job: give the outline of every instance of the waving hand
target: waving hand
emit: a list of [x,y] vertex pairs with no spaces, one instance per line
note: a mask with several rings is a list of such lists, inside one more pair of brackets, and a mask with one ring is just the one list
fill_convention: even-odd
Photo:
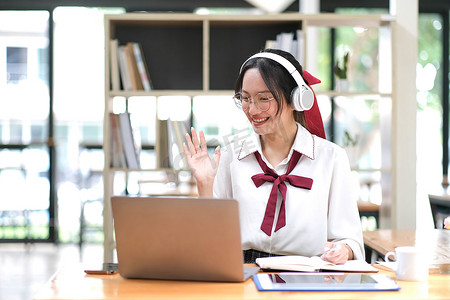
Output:
[[219,164],[220,158],[220,145],[216,148],[212,160],[207,151],[206,139],[203,131],[199,131],[199,138],[194,128],[191,128],[192,139],[187,133],[186,136],[187,145],[183,145],[185,155],[186,155],[188,164],[197,182],[199,196],[207,196],[212,197],[213,191],[213,184]]

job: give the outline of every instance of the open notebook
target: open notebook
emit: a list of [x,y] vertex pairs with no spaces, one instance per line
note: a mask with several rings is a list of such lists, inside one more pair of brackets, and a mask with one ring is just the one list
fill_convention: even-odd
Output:
[[260,269],[257,267],[246,267],[244,274],[243,254],[241,242],[238,205],[237,201],[230,199],[189,198],[185,197],[137,197],[117,196],[111,198],[113,213],[119,271],[122,276],[128,278],[159,279],[209,281],[223,281],[238,282],[246,280]]
[[323,260],[317,256],[310,257],[300,256],[293,255],[295,256],[277,256],[273,257],[257,258],[256,263],[263,269],[269,270],[286,271],[309,272],[334,271],[339,272],[358,272],[363,273],[365,272],[372,273],[378,272],[378,270],[363,260],[350,260],[343,264],[333,264]]

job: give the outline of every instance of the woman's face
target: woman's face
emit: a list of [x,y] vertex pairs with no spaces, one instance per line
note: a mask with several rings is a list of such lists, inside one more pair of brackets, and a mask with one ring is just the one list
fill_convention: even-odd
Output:
[[[287,126],[290,124],[295,124],[293,113],[293,108],[289,105],[284,105],[277,116],[278,102],[274,99],[270,101],[270,108],[266,111],[262,111],[255,106],[252,101],[248,110],[244,111],[254,130],[257,134],[262,135],[276,134],[284,131],[282,126]],[[243,78],[242,89],[242,93],[253,99],[257,94],[262,93],[274,97],[266,85],[258,69],[257,68],[253,68],[246,71]],[[285,103],[286,103],[284,99],[279,99]]]

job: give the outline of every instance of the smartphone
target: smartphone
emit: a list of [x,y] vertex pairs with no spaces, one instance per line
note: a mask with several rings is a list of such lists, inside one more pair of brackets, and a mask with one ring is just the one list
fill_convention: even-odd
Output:
[[91,275],[112,275],[118,272],[116,271],[118,270],[84,270],[85,273]]
[[118,271],[118,264],[116,263],[103,263],[103,264],[102,268],[98,268],[86,269],[83,271],[87,274],[92,275],[112,275],[117,273]]

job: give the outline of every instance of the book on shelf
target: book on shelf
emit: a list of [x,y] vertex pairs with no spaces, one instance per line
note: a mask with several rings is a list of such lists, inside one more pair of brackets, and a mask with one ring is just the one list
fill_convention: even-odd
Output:
[[117,39],[113,39],[111,40],[110,41],[110,71],[111,85],[111,90],[116,91],[120,90],[120,81],[119,68],[118,47],[119,47]]
[[129,73],[132,89],[133,91],[142,90],[143,90],[142,80],[141,79],[137,66],[136,58],[135,57],[133,48],[133,44],[132,42],[128,42],[124,47],[126,55]]
[[302,66],[303,67],[304,67],[305,59],[305,53],[306,49],[305,48],[305,39],[303,30],[299,29],[298,29],[296,33],[297,41],[297,47],[296,52],[293,53],[293,54],[298,61],[299,61]]
[[184,154],[183,148],[183,144],[185,140],[185,135],[188,131],[185,121],[177,121],[169,119],[165,120],[156,119],[156,138],[155,149],[157,161],[157,168],[169,168],[177,170],[187,169],[188,167],[187,160]]
[[276,40],[277,48],[284,51],[289,52],[292,54],[294,45],[294,33],[292,32],[281,32],[283,33],[279,33],[276,37]]
[[112,90],[120,90],[120,82],[122,82],[123,90],[130,91],[135,91],[140,90],[149,91],[153,90],[152,83],[142,48],[141,44],[137,42],[129,42],[124,45],[119,45],[118,39],[112,39],[110,42],[110,54],[111,86]]
[[114,168],[126,168],[127,165],[126,162],[123,148],[122,137],[120,130],[118,115],[110,112],[111,131],[110,129],[111,136],[110,141],[111,148],[110,155],[110,166]]
[[122,84],[123,90],[127,91],[131,91],[132,89],[131,78],[129,74],[130,74],[127,57],[125,50],[125,46],[121,44],[118,48],[119,69],[120,77]]
[[336,271],[334,272],[358,272],[362,273],[364,272],[371,273],[378,272],[378,269],[369,264],[363,260],[349,260],[344,264],[334,264],[323,260],[317,256],[310,257],[295,255],[290,256],[279,256],[259,258],[256,259],[256,264],[258,264],[261,269],[268,270],[284,271],[305,272]]
[[132,43],[133,50],[138,72],[142,83],[143,89],[146,91],[151,91],[152,89],[152,84],[146,61],[144,55],[141,44],[136,42]]
[[132,169],[139,169],[140,165],[139,161],[140,149],[141,148],[139,136],[133,128],[131,124],[130,113],[125,113],[115,114],[111,113],[112,141],[111,154],[111,163],[112,167],[126,167]]
[[169,144],[169,149],[170,167],[177,170],[188,169],[188,165],[187,160],[185,154],[184,156],[183,144],[185,140],[185,135],[188,131],[185,121],[176,121],[169,119],[168,122]]
[[170,168],[169,149],[169,139],[168,120],[161,120],[156,117],[156,139],[155,143],[156,163],[156,168]]
[[304,50],[305,45],[304,36],[303,30],[299,29],[295,32],[284,32],[277,34],[274,40],[266,40],[265,45],[265,49],[277,49],[285,51],[291,53],[300,63],[303,67],[304,61]]

